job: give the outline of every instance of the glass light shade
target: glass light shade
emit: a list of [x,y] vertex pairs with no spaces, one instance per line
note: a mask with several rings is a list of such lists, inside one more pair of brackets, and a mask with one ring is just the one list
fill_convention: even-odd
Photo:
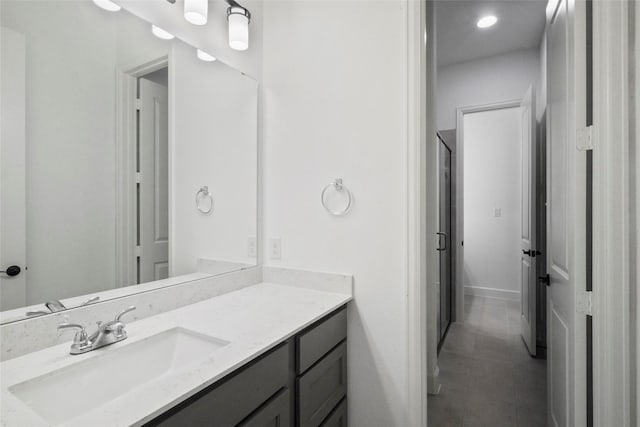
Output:
[[249,17],[245,15],[244,10],[240,8],[231,8],[228,19],[229,45],[232,49],[242,51],[248,49],[249,45]]
[[184,16],[187,21],[195,25],[204,25],[207,23],[208,9],[208,0],[184,0]]
[[173,39],[175,37],[174,35],[155,25],[152,25],[152,32],[156,37],[167,40]]
[[109,0],[93,0],[94,4],[103,9],[111,12],[115,12],[121,10],[121,6]]
[[479,19],[477,23],[478,28],[487,28],[492,26],[497,23],[498,20],[496,16],[490,15],[489,16],[485,16]]
[[199,49],[197,49],[197,57],[201,60],[208,62],[212,62],[216,60],[216,58],[209,54]]

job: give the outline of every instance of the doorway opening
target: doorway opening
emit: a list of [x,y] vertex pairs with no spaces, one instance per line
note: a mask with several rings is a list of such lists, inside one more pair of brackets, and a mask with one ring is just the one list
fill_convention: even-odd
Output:
[[161,68],[137,78],[137,98],[136,121],[137,125],[136,150],[136,276],[137,284],[169,278],[169,223],[168,219],[169,209],[169,190],[168,111],[168,67]]
[[[546,87],[545,3],[529,1],[515,3],[463,2],[436,2],[437,88],[437,138],[433,139],[438,147],[438,219],[437,254],[439,262],[438,305],[438,326],[437,343],[436,394],[428,396],[428,425],[547,425],[546,313],[544,285],[537,278],[546,274],[543,260],[546,249],[544,222],[546,191],[544,163]],[[499,18],[493,29],[480,27],[480,18],[493,13]]]
[[116,173],[116,279],[119,287],[149,282],[166,278],[170,276],[169,249],[169,210],[170,184],[169,180],[170,154],[170,139],[169,95],[171,91],[168,56],[136,60],[131,66],[121,68],[117,74]]

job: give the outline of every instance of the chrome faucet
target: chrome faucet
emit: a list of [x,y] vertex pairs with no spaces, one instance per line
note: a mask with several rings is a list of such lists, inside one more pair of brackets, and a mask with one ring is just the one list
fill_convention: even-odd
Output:
[[125,325],[121,319],[124,315],[136,309],[133,305],[118,314],[114,320],[106,322],[97,322],[98,329],[90,335],[88,335],[85,328],[79,324],[64,322],[58,326],[58,331],[63,332],[67,330],[77,330],[70,349],[70,354],[74,355],[81,354],[112,344],[123,340],[127,338],[127,334],[125,329]]

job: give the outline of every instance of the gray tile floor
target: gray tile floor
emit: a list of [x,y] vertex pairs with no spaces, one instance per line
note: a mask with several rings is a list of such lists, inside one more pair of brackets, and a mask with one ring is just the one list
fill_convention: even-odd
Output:
[[546,423],[546,361],[530,357],[520,335],[519,303],[495,299],[467,296],[465,300],[466,323],[451,325],[439,358],[441,393],[428,398],[428,427],[484,426],[489,427],[543,427]]

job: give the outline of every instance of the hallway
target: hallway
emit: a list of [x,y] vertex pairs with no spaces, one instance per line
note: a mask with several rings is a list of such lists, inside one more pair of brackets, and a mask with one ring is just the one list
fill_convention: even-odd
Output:
[[439,357],[441,391],[439,395],[428,397],[428,422],[431,427],[483,426],[488,427],[543,427],[546,423],[546,361],[530,358],[520,335],[519,303],[510,301],[466,295],[465,300],[466,324],[452,324]]

